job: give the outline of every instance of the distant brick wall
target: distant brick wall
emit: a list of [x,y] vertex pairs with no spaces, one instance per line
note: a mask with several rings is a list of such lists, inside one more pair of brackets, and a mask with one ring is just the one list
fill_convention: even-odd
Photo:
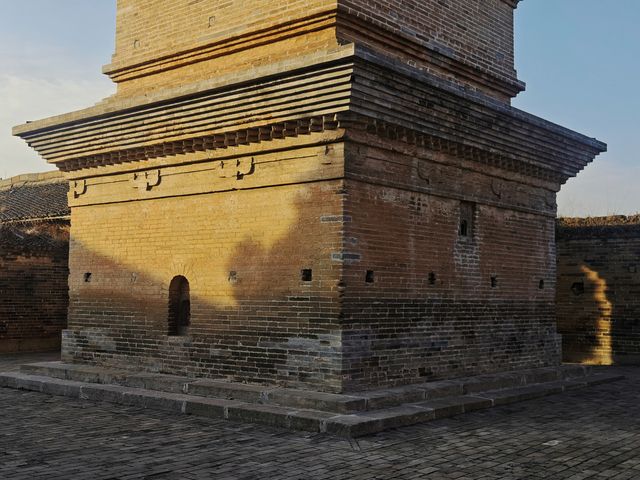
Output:
[[9,227],[0,225],[0,353],[23,351],[39,351],[54,350],[60,348],[60,332],[66,325],[68,298],[68,221],[55,222],[46,221],[42,222],[27,222]]
[[558,263],[558,286],[557,295],[558,329],[562,335],[564,359],[568,361],[601,364],[640,364],[640,216],[630,217],[610,217],[579,219],[561,219],[558,223],[557,235]]
[[59,171],[37,174],[26,174],[0,181],[0,353],[23,351],[42,351],[59,349],[61,340],[61,330],[66,327],[68,297],[69,208],[67,202],[68,182]]

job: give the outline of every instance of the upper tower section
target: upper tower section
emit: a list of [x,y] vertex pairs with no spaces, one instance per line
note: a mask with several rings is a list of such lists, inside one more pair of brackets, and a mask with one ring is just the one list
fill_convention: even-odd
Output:
[[103,69],[119,86],[118,96],[135,96],[166,88],[178,87],[216,77],[233,79],[239,72],[272,65],[276,71],[290,59],[303,57],[323,59],[339,50],[359,48],[378,56],[399,59],[411,66],[473,90],[478,90],[506,102],[524,88],[514,69],[513,15],[517,0],[276,0],[269,2],[262,0],[118,0],[116,48],[111,63]]
[[400,58],[410,65],[466,87],[478,90],[503,100],[508,101],[524,89],[524,83],[518,81],[514,65],[514,10],[520,0],[338,0],[338,38],[342,41],[347,40],[372,49],[382,54]]

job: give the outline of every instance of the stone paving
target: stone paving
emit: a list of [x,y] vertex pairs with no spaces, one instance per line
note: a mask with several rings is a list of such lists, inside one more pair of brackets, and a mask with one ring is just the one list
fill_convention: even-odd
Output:
[[[622,381],[383,433],[351,441],[323,435],[308,435],[264,427],[142,410],[106,404],[96,404],[30,392],[0,389],[0,479],[216,479],[457,479],[640,479],[640,369],[620,369],[628,378]],[[19,358],[0,356],[0,370],[14,369],[17,364],[30,361],[41,361],[42,357]]]

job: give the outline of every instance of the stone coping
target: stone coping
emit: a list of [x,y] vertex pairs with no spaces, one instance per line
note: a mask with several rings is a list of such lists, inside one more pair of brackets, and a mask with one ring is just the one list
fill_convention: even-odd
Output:
[[561,217],[557,219],[557,224],[559,228],[574,228],[597,227],[615,226],[636,225],[640,225],[640,214],[636,214],[634,215],[617,215],[588,217]]
[[514,388],[546,382],[551,382],[585,377],[591,373],[591,366],[572,365],[475,376],[450,380],[437,381],[392,388],[353,393],[337,394],[266,385],[231,382],[219,379],[202,379],[146,372],[136,372],[85,365],[60,362],[29,363],[21,367],[22,373],[90,383],[117,385],[150,390],[236,400],[246,402],[308,408],[339,413],[349,413],[387,408],[407,403],[509,388]]
[[627,216],[623,215],[616,215],[596,217],[570,218],[558,218],[556,222],[556,236],[558,240],[580,240],[587,241],[591,239],[614,238],[640,238],[640,214]]
[[0,387],[14,388],[70,397],[81,400],[98,401],[243,422],[264,424],[280,428],[353,437],[372,434],[386,430],[558,393],[574,389],[622,379],[619,375],[594,372],[587,366],[567,366],[488,375],[347,395],[332,394],[247,384],[237,384],[220,380],[196,379],[159,374],[135,373],[54,362],[42,362],[21,366],[22,373],[12,372],[0,374]]

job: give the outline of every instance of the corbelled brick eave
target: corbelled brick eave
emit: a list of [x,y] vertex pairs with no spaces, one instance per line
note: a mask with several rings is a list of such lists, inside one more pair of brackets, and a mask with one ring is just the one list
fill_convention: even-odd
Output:
[[110,117],[114,114],[136,110],[141,108],[155,106],[163,103],[186,98],[232,85],[236,87],[255,82],[256,78],[267,79],[288,72],[306,69],[320,63],[329,63],[352,57],[354,53],[355,46],[349,45],[318,54],[299,56],[283,62],[277,62],[262,66],[258,66],[247,71],[218,76],[176,88],[168,88],[140,96],[122,98],[116,95],[109,97],[93,106],[79,110],[34,121],[30,121],[13,127],[12,134],[21,137],[54,128],[65,127],[70,127]]
[[470,91],[362,48],[354,48],[351,54],[328,55],[330,60],[288,70],[274,69],[271,75],[251,81],[244,79],[234,83],[207,89],[205,84],[184,88],[180,97],[173,91],[136,105],[132,102],[111,104],[108,109],[96,107],[73,114],[17,127],[14,133],[23,138],[47,160],[65,170],[150,158],[160,155],[247,144],[338,127],[341,120],[351,121],[354,114],[387,131],[395,126],[458,145],[462,156],[467,150],[518,163],[525,172],[530,166],[547,171],[561,183],[575,175],[606,148],[606,144],[521,111],[478,92]]

